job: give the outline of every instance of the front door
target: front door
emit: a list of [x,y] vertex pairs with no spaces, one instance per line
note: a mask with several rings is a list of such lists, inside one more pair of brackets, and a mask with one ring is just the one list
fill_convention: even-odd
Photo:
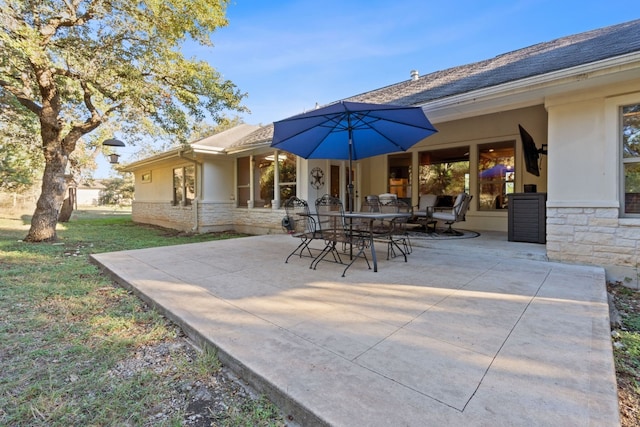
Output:
[[330,195],[334,197],[341,197],[340,174],[340,167],[337,165],[331,165],[330,182]]

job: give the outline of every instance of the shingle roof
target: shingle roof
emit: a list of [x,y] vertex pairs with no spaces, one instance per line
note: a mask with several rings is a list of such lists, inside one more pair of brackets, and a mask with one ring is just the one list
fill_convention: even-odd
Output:
[[224,131],[201,139],[192,143],[194,145],[209,147],[225,148],[234,144],[239,138],[243,138],[249,134],[261,128],[257,125],[241,124],[230,129]]
[[249,149],[253,147],[262,145],[267,142],[270,143],[273,135],[273,124],[269,124],[261,127],[257,130],[242,138],[230,145],[227,150],[232,151],[239,148],[245,149]]
[[348,98],[349,101],[380,103],[389,103],[401,105],[417,105],[443,98],[552,72],[640,51],[640,19],[629,22],[577,34],[538,44],[501,55],[490,59],[427,74],[415,81],[411,80],[398,83]]
[[[413,106],[448,97],[548,73],[640,51],[640,19],[561,38],[503,54],[490,59],[427,74],[415,80],[405,81],[344,99],[350,101]],[[248,149],[270,143],[273,133],[273,124],[263,127],[230,145],[229,149]]]

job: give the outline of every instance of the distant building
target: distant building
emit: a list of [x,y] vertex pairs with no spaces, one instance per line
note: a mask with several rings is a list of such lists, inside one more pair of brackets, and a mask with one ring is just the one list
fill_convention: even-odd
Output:
[[99,179],[85,182],[77,185],[76,190],[76,206],[96,206],[100,205],[101,196],[106,187],[103,182],[104,181]]

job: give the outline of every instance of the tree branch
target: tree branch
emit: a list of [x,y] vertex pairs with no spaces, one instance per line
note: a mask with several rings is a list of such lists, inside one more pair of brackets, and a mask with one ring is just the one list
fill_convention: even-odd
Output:
[[13,86],[8,82],[4,80],[0,80],[0,86],[2,87],[10,93],[26,108],[37,115],[39,115],[42,107],[30,98],[20,89]]

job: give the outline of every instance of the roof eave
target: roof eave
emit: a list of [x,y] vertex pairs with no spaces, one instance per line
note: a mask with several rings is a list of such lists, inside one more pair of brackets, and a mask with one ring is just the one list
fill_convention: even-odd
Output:
[[196,144],[191,144],[191,148],[195,153],[200,154],[213,154],[218,155],[225,154],[225,148],[221,147],[214,147]]
[[592,82],[597,83],[597,79],[616,73],[626,72],[640,69],[640,52],[635,52],[630,54],[530,77],[494,86],[434,100],[419,104],[434,124],[469,117],[480,113],[484,114],[504,110],[505,105],[511,105],[514,109],[544,103],[544,98],[550,94],[558,92],[562,89],[572,85],[586,87]]
[[141,160],[126,164],[121,167],[121,170],[128,172],[133,172],[142,168],[147,167],[151,165],[174,158],[177,158],[181,156],[181,152],[191,151],[190,149],[186,149],[183,147],[171,149],[166,151]]
[[244,152],[253,151],[261,149],[267,148],[271,145],[271,140],[267,140],[259,143],[255,143],[248,146],[238,146],[230,148],[225,150],[225,153],[229,155],[236,155]]

